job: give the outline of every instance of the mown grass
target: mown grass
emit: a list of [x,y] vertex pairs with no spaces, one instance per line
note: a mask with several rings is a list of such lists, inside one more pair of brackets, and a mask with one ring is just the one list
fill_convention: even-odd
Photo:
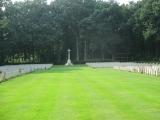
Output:
[[112,69],[95,69],[84,66],[65,67],[61,66],[56,66],[49,70],[36,72],[15,78],[8,81],[0,84],[0,120],[160,120],[160,78],[158,77],[120,71],[116,71]]

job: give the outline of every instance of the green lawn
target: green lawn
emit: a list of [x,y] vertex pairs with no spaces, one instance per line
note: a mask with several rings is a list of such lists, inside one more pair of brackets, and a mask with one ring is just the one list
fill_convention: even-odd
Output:
[[95,69],[83,66],[67,67],[57,66],[49,70],[36,72],[18,77],[2,83],[0,85],[0,120],[160,120],[160,77],[157,77],[121,71],[117,71],[112,69]]

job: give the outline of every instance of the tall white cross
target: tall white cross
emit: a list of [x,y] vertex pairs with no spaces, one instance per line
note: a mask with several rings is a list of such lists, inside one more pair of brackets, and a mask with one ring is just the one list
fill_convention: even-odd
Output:
[[71,50],[70,49],[66,50],[68,51],[68,59],[70,59],[70,54]]
[[68,66],[73,65],[71,61],[70,55],[71,51],[70,49],[66,50],[68,51],[68,59],[66,64],[64,65]]

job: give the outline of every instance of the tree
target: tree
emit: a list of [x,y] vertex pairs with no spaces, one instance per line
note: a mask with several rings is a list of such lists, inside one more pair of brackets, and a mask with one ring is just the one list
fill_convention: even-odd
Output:
[[[72,60],[79,63],[89,61],[110,61],[145,60],[153,60],[154,58],[159,59],[160,53],[159,54],[160,42],[160,29],[160,7],[159,9],[160,2],[156,0],[143,0],[137,3],[132,2],[128,5],[120,5],[112,0],[108,2],[104,1],[90,0],[53,0],[49,6],[45,0],[35,0],[31,1],[29,0],[13,3],[8,0],[2,0],[0,5],[0,64],[9,63],[46,63],[50,62],[64,64],[66,57],[66,52],[69,47],[72,51]],[[6,9],[2,12],[2,7]]]

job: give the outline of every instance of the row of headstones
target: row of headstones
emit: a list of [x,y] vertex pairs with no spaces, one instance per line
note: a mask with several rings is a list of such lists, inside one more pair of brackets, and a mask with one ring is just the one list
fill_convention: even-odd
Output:
[[7,79],[12,78],[10,77],[15,77],[23,74],[32,72],[38,70],[42,70],[51,68],[53,65],[51,64],[30,64],[28,65],[13,65],[1,66],[0,69],[0,82],[5,81]]
[[91,63],[87,63],[85,64],[91,67],[97,67],[95,68],[100,67],[100,68],[107,67],[111,67],[112,68],[114,66],[126,66],[133,65],[131,66],[136,65],[137,65],[137,63],[131,62],[93,62]]
[[131,72],[136,72],[145,74],[159,76],[160,74],[160,64],[154,64],[142,63],[126,62],[94,62],[90,63],[86,63],[86,65],[89,65],[87,66],[98,68],[98,67],[103,68],[112,68],[120,70],[123,70]]
[[152,75],[159,76],[160,74],[160,65],[156,64],[158,65],[152,64],[148,65],[150,64],[146,65],[148,64],[140,64],[136,66],[114,66],[113,68],[117,70],[122,70],[132,72],[136,72],[144,74]]

